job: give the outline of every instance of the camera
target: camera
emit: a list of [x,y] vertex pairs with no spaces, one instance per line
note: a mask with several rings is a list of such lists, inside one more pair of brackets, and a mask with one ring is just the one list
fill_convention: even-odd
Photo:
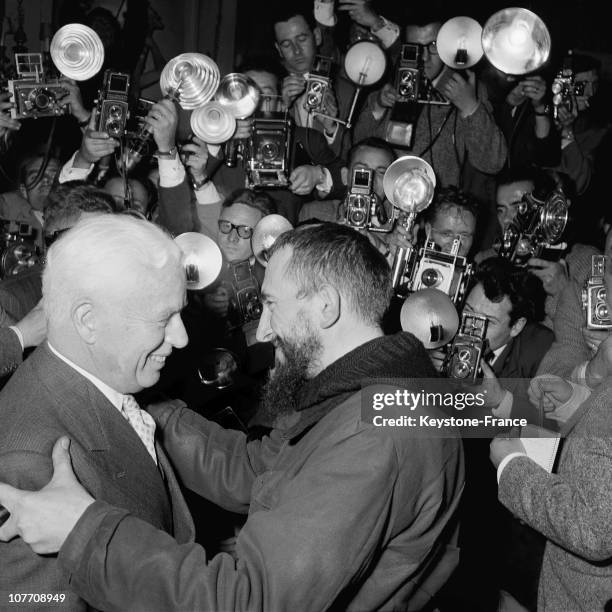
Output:
[[316,55],[315,59],[313,71],[309,73],[306,82],[306,91],[304,107],[308,112],[314,112],[319,110],[323,102],[324,96],[330,84],[330,77],[332,62],[331,58]]
[[30,224],[0,219],[0,278],[10,277],[18,274],[40,262],[40,253],[35,241],[36,230]]
[[289,161],[292,137],[292,128],[291,121],[285,113],[270,113],[263,117],[254,117],[251,137],[247,142],[245,149],[246,170],[248,187],[283,188],[289,185]]
[[389,214],[383,203],[373,192],[373,184],[374,172],[367,168],[355,168],[353,172],[350,190],[346,198],[346,221],[348,225],[360,229],[365,229],[376,232],[387,233],[392,231],[395,220],[393,213]]
[[417,291],[421,289],[437,289],[447,294],[456,306],[460,306],[466,294],[468,285],[473,273],[473,266],[467,262],[465,257],[458,255],[461,244],[460,238],[455,238],[450,253],[441,252],[433,241],[427,240],[424,247],[420,249],[413,267],[409,287],[410,291]]
[[599,330],[605,330],[612,329],[612,321],[609,314],[606,296],[606,290],[604,282],[605,262],[605,255],[592,255],[592,269],[590,277],[588,278],[582,291],[582,303],[586,318],[586,325],[588,329]]
[[582,91],[576,91],[574,79],[574,72],[572,66],[572,55],[571,51],[564,59],[562,68],[556,75],[551,86],[553,107],[553,116],[556,121],[558,118],[559,110],[562,106],[570,113],[574,110],[575,96],[582,95],[584,91],[582,86]]
[[542,257],[553,261],[559,259],[566,248],[565,244],[559,244],[568,220],[568,205],[564,194],[556,189],[545,201],[539,200],[532,194],[525,194],[518,208],[516,217],[505,231],[498,252],[499,256],[506,258],[517,265],[524,266],[531,257]]
[[418,101],[422,80],[422,49],[421,45],[415,44],[403,44],[401,50],[400,59],[396,75],[396,89],[400,102]]
[[260,318],[263,308],[261,303],[259,283],[255,277],[250,261],[246,260],[241,262],[230,264],[221,282],[228,292],[229,298],[229,305],[227,318],[230,329],[235,329]]
[[470,312],[463,312],[461,318],[459,329],[452,342],[444,368],[445,373],[449,378],[458,379],[468,382],[475,382],[481,375],[481,361],[488,349],[488,342],[486,338],[488,323],[487,317]]
[[61,85],[58,79],[43,79],[43,63],[41,54],[15,54],[18,79],[8,81],[8,89],[11,95],[11,102],[15,105],[11,110],[11,117],[15,119],[21,119],[50,117],[69,114],[70,109],[68,104],[62,104],[58,101],[69,92]]
[[104,77],[102,89],[99,92],[97,103],[98,116],[97,130],[107,132],[110,137],[120,138],[124,135],[129,115],[128,98],[130,78],[128,74],[106,70]]

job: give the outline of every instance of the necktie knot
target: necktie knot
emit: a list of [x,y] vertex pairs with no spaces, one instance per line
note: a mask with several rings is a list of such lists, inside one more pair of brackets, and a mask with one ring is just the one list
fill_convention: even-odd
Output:
[[157,460],[154,443],[155,423],[153,419],[146,411],[142,410],[133,396],[124,394],[122,404],[122,414],[130,424],[147,449],[153,459],[157,464]]

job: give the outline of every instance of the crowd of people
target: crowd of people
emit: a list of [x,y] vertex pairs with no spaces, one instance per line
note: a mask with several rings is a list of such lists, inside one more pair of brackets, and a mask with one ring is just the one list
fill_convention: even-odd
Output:
[[[263,118],[284,126],[288,169],[278,185],[258,184],[243,146],[237,161],[229,159],[230,147],[189,133],[187,112],[168,96],[151,104],[143,120],[152,141],[151,153],[128,171],[124,154],[130,143],[106,133],[88,84],[62,79],[69,115],[36,121],[45,137],[33,146],[31,118],[11,119],[14,99],[0,92],[0,130],[5,191],[0,194],[0,441],[0,609],[17,609],[32,594],[28,606],[60,605],[69,610],[371,610],[588,612],[611,609],[612,422],[607,415],[612,369],[612,341],[605,294],[612,296],[612,266],[603,265],[596,280],[592,263],[612,255],[612,222],[604,189],[611,131],[598,59],[581,53],[568,56],[573,88],[564,103],[552,103],[551,83],[560,66],[549,66],[518,76],[506,75],[483,60],[471,69],[448,72],[437,47],[438,31],[451,15],[419,9],[408,23],[392,23],[367,0],[315,1],[307,12],[286,6],[271,21],[269,49],[258,50],[235,67],[258,91],[258,110],[237,122],[230,144],[254,142]],[[375,427],[363,400],[366,388],[407,389],[424,378],[446,386],[454,333],[432,349],[399,315],[405,298],[391,274],[400,252],[437,254],[465,270],[465,291],[448,293],[461,321],[472,315],[487,320],[471,390],[487,397],[473,413],[529,423],[562,440],[552,470],[535,461],[516,430],[500,427],[469,438],[447,423],[433,436],[405,427]],[[393,205],[385,180],[389,168],[406,154],[425,160],[435,176],[435,190],[415,220]],[[539,223],[553,195],[569,206],[569,220],[558,243],[517,255],[507,249],[520,219],[535,206]],[[182,253],[174,237],[189,231],[214,240],[224,261],[217,279],[202,290],[188,291]],[[349,18],[349,46],[368,41],[384,51],[388,67],[379,82],[361,89],[347,75],[337,21]],[[436,95],[407,114],[396,77],[406,43],[419,50],[421,86]],[[263,258],[251,238],[270,215],[283,215],[294,228],[278,236]],[[314,112],[310,89],[324,56],[331,68]],[[364,224],[353,206],[365,194],[369,203]],[[585,299],[585,286],[598,280],[600,289]],[[431,416],[449,416],[457,411],[431,407]]]

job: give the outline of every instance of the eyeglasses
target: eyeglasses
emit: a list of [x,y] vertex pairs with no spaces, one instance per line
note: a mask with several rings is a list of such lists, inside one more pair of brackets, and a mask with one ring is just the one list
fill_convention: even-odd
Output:
[[427,44],[423,45],[422,45],[425,50],[426,48],[430,55],[438,55],[437,45],[436,41],[433,41]]
[[218,227],[220,232],[224,234],[230,234],[234,228],[241,239],[250,239],[253,233],[253,228],[249,226],[245,225],[236,225],[226,220],[218,220]]

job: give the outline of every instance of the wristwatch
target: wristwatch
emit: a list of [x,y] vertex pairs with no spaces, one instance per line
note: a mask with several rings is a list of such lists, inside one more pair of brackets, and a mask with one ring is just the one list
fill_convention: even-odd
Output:
[[198,190],[200,189],[210,181],[210,178],[207,176],[205,176],[201,179],[197,180],[192,177],[190,177],[190,181],[191,185],[194,190]]
[[158,150],[154,153],[154,157],[158,159],[162,159],[175,160],[177,153],[177,146],[172,146],[169,151],[162,151]]

